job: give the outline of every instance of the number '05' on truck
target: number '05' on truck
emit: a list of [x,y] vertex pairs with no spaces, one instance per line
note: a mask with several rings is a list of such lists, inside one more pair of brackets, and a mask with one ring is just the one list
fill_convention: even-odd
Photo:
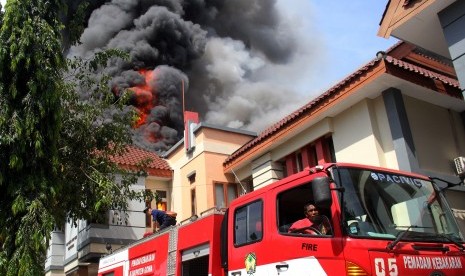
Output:
[[[369,166],[343,163],[332,163],[311,168],[244,195],[233,201],[227,209],[212,209],[163,231],[144,238],[101,258],[98,276],[137,275],[216,276],[275,275],[370,275],[377,276],[416,275],[465,275],[465,252],[464,241],[451,210],[441,191],[432,179],[421,175]],[[305,227],[306,216],[304,206],[309,203],[318,208],[318,213],[313,220],[319,227],[310,223]],[[300,230],[292,225],[297,221],[305,224]]]

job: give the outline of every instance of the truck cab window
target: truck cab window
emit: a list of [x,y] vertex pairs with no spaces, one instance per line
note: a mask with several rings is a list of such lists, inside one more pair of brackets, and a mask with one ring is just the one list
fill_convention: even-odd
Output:
[[236,209],[234,216],[234,242],[236,246],[253,243],[261,240],[263,236],[262,226],[263,224],[263,201],[256,201],[240,208]]
[[[277,198],[278,218],[278,230],[280,233],[292,235],[301,235],[307,233],[314,232],[309,229],[302,229],[302,231],[293,232],[290,228],[296,221],[308,219],[305,210],[305,206],[313,201],[313,194],[310,182],[279,193]],[[329,210],[322,209],[317,206],[319,215],[324,221],[324,227],[322,224],[322,228],[327,228],[321,233],[315,233],[318,235],[332,235],[332,229],[330,221]],[[310,227],[311,222],[309,222]]]

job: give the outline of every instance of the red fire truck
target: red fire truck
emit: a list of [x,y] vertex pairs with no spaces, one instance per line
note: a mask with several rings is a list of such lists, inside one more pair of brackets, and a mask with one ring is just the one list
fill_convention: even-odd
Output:
[[[253,275],[362,275],[385,276],[408,275],[465,275],[465,251],[464,241],[451,211],[441,191],[442,187],[426,176],[382,168],[343,163],[333,163],[311,168],[244,195],[234,200],[226,210],[213,209],[191,218],[163,231],[144,238],[100,259],[98,276],[121,275],[181,275],[185,276],[220,275],[236,276]],[[332,229],[325,234],[315,232],[311,234],[294,233],[288,229],[292,223],[304,217],[304,205],[312,201],[320,210],[320,216],[328,217]]]

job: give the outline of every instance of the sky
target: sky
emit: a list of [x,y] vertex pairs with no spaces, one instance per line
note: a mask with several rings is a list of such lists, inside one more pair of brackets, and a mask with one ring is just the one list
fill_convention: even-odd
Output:
[[314,58],[318,66],[314,67],[312,86],[308,92],[312,93],[321,93],[352,73],[375,57],[376,53],[381,50],[386,50],[398,41],[393,38],[387,39],[377,36],[380,21],[388,0],[359,0],[345,1],[341,0],[335,1],[305,0],[283,0],[278,2],[297,20],[301,20],[304,32],[308,31],[315,32],[319,43],[323,45],[319,56]]

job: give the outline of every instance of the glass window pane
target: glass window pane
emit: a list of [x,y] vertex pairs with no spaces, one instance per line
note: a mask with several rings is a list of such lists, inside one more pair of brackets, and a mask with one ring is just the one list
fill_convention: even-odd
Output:
[[216,207],[219,208],[223,208],[227,206],[225,206],[224,189],[222,184],[215,184],[215,189]]
[[228,185],[228,189],[227,193],[228,199],[228,206],[231,202],[231,201],[235,199],[236,197],[237,199],[237,189],[236,185]]
[[247,242],[247,209],[248,208],[244,207],[239,209],[236,212],[235,219],[235,223],[234,221],[235,227],[234,240],[235,244],[239,245],[243,244]]
[[247,244],[260,241],[263,236],[262,223],[262,214],[263,204],[261,201],[257,201],[241,208],[237,209],[235,213],[234,228],[235,229],[234,236],[234,241],[236,245],[240,245]]
[[255,202],[250,205],[249,212],[249,230],[248,241],[251,242],[259,240],[261,240],[262,236],[262,202]]

